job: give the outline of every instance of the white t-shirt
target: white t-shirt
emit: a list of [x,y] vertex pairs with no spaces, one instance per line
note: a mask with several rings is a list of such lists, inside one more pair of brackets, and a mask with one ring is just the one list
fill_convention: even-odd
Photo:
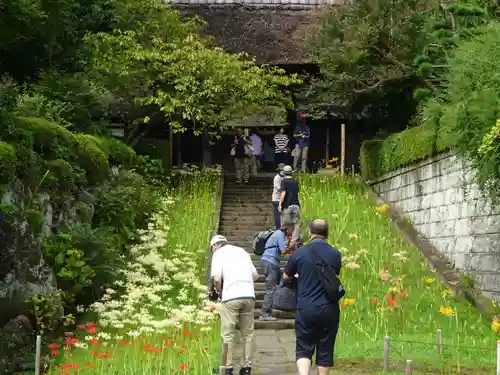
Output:
[[221,275],[223,281],[222,302],[242,298],[255,298],[253,274],[257,272],[253,264],[249,253],[239,246],[227,245],[215,251],[212,258],[211,277]]
[[282,176],[278,173],[274,178],[273,181],[273,185],[272,202],[278,202],[280,201],[281,191],[281,183],[284,177]]
[[250,138],[252,142],[252,146],[254,150],[253,153],[253,155],[258,156],[262,154],[262,141],[260,137],[258,135],[254,134],[255,135],[250,136]]

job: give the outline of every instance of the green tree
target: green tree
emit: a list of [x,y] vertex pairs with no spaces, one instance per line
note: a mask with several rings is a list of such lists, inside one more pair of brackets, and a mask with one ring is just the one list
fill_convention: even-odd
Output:
[[[258,66],[244,54],[231,54],[211,45],[209,40],[199,36],[200,21],[195,19],[181,20],[179,13],[168,5],[154,0],[137,0],[149,17],[137,21],[134,28],[126,30],[116,29],[108,33],[95,33],[87,35],[86,40],[93,57],[89,69],[100,72],[103,80],[116,95],[148,108],[151,114],[156,110],[161,109],[175,129],[182,131],[186,122],[191,123],[198,132],[206,128],[219,128],[228,120],[246,117],[269,106],[279,106],[285,116],[285,108],[292,106],[289,86],[300,82],[299,78],[287,76],[284,71],[276,68]],[[143,134],[134,134],[135,139]]]

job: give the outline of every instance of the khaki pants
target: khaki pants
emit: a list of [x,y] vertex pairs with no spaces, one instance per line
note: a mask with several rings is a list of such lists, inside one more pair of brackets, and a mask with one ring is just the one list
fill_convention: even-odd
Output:
[[254,316],[255,300],[251,299],[237,299],[221,303],[220,312],[222,346],[220,362],[221,368],[233,368],[233,362],[232,357],[235,344],[236,326],[238,323],[243,342],[243,350],[241,359],[242,367],[252,367],[253,344],[254,338]]
[[294,150],[293,164],[294,170],[298,171],[299,169],[299,163],[300,165],[300,171],[304,172],[308,171],[307,170],[308,146],[300,148],[297,144]]
[[260,155],[253,155],[251,158],[250,165],[251,175],[255,177],[258,175],[258,171],[260,168]]
[[292,205],[283,210],[281,218],[281,223],[285,222],[285,221],[294,223],[294,229],[291,240],[292,242],[297,243],[300,239],[301,232],[300,227],[300,207],[296,205]]
[[236,178],[238,181],[242,181],[242,180],[246,182],[249,180],[250,170],[250,158],[248,157],[239,158],[234,156],[234,160],[236,172]]

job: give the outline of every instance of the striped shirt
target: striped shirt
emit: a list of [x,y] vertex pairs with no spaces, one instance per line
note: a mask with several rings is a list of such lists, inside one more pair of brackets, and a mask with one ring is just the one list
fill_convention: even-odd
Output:
[[275,149],[275,153],[284,153],[289,141],[288,136],[284,134],[278,134],[274,136]]

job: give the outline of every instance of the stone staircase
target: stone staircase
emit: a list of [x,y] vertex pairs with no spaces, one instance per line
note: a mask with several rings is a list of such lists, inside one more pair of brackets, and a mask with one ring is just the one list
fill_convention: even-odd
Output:
[[[234,175],[225,175],[219,232],[227,238],[230,244],[241,247],[248,251],[259,274],[259,278],[255,284],[256,303],[255,316],[255,330],[285,330],[294,328],[294,313],[273,310],[273,316],[278,319],[274,321],[258,321],[264,297],[265,289],[264,273],[260,261],[260,257],[254,254],[252,248],[252,237],[257,232],[274,227],[271,201],[272,183],[272,177],[266,176],[252,177],[249,184],[236,184]],[[280,268],[283,270],[287,257],[283,257]]]

